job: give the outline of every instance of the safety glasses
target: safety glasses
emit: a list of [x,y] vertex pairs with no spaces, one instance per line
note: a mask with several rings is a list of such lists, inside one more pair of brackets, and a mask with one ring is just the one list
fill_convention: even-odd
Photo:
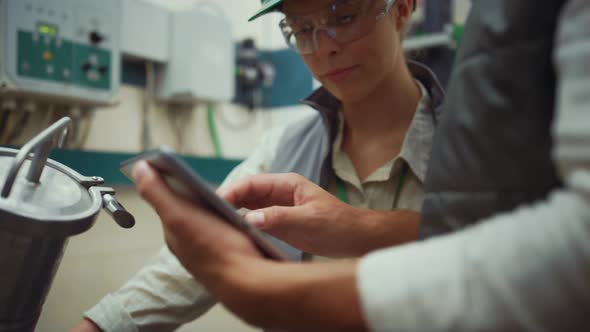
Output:
[[330,38],[339,44],[346,44],[357,40],[370,33],[377,22],[383,18],[394,4],[396,0],[336,0],[327,7],[316,13],[303,16],[287,16],[278,24],[288,45],[302,55],[307,55],[315,53],[318,49],[318,43],[319,33],[323,31]]

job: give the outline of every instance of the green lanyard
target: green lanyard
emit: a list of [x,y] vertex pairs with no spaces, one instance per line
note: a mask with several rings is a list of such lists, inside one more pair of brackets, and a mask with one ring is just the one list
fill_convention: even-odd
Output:
[[[404,163],[400,176],[398,180],[393,206],[395,208],[397,207],[400,195],[406,178],[409,170],[408,164]],[[349,204],[346,191],[346,186],[344,182],[337,176],[336,177],[337,193],[337,197],[343,202]]]

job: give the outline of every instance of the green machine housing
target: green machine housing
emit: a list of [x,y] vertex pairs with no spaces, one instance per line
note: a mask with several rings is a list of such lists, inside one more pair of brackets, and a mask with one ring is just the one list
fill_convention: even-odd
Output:
[[121,2],[116,0],[95,1],[91,0],[66,0],[52,1],[30,0],[0,0],[0,98],[9,98],[13,96],[65,100],[83,105],[100,106],[111,104],[119,87],[121,59],[120,43],[121,11]]

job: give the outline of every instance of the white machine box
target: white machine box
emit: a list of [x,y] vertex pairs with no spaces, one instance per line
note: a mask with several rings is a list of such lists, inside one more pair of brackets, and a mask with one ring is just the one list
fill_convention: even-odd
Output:
[[188,11],[172,13],[170,24],[170,33],[169,62],[160,70],[159,89],[159,96],[162,100],[172,102],[190,102],[196,100],[210,100],[224,102],[231,101],[234,95],[235,73],[235,47],[233,41],[231,24],[220,11],[208,6],[201,6]]

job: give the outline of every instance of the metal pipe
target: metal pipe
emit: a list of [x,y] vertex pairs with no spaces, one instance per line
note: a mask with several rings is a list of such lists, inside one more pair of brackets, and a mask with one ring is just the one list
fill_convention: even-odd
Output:
[[36,171],[34,170],[29,172],[27,179],[32,182],[38,183],[40,177],[52,147],[54,136],[58,133],[62,135],[60,138],[60,144],[63,140],[62,137],[71,124],[71,119],[68,117],[64,117],[52,125],[36,136],[30,141],[23,146],[15,157],[6,178],[1,195],[4,198],[8,198],[19,171],[25,160],[29,157],[30,153],[34,151],[35,157],[32,162],[31,169],[39,169]]

